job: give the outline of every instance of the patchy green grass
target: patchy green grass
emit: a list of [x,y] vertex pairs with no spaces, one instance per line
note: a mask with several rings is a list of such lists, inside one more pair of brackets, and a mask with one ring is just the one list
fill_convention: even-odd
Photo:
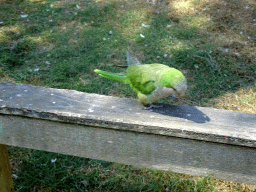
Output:
[[[142,63],[162,63],[176,68],[182,71],[188,79],[188,90],[185,98],[175,103],[202,106],[208,106],[252,113],[256,113],[256,3],[252,0],[211,0],[207,1],[197,0],[159,0],[155,6],[143,0],[114,0],[98,1],[88,0],[84,1],[76,0],[55,1],[51,0],[1,0],[0,8],[0,81],[7,81],[82,91],[122,97],[136,97],[129,87],[118,83],[106,80],[96,75],[93,71],[96,68],[114,72],[125,73],[125,69],[116,66],[126,64],[125,51],[130,49]],[[19,178],[14,179],[16,190],[25,191],[56,190],[69,191],[85,190],[94,191],[100,191],[104,189],[116,191],[165,191],[204,191],[220,190],[229,191],[252,191],[253,186],[187,176],[173,173],[134,168],[127,166],[30,150],[22,150],[18,148],[9,149],[16,152],[12,154],[12,162],[18,156],[23,162],[13,164],[13,169]],[[49,161],[58,158],[54,164]],[[164,102],[174,103],[165,98]],[[26,174],[31,171],[31,178]],[[46,175],[52,176],[47,180]],[[67,182],[73,183],[68,187]],[[38,179],[30,181],[33,177]]]
[[[17,164],[23,165],[18,169],[13,169],[15,187],[17,191],[69,191],[150,191],[198,191],[196,192],[210,191],[214,183],[208,178],[199,178],[195,179],[185,175],[169,172],[160,171],[142,168],[137,168],[130,166],[83,158],[41,151],[10,147],[9,150],[11,157],[11,161],[12,167],[18,168]],[[19,156],[19,152],[22,152],[23,156]]]
[[2,20],[0,38],[0,63],[3,82],[6,78],[17,82],[89,92],[126,97],[136,97],[128,87],[113,82],[104,80],[93,73],[94,67],[115,72],[125,72],[125,69],[118,69],[116,65],[125,65],[125,51],[130,48],[142,63],[162,63],[180,69],[187,76],[189,88],[185,99],[178,104],[189,104],[205,106],[211,105],[212,101],[228,92],[233,93],[244,87],[255,88],[256,69],[255,52],[255,38],[256,27],[255,23],[254,2],[246,1],[223,2],[219,1],[162,1],[156,7],[143,1],[101,1],[97,2],[91,1],[53,1],[49,0],[33,1],[10,1],[6,0],[1,7],[1,16]]
[[10,160],[14,181],[15,191],[25,192],[30,191],[114,191],[168,191],[189,191],[194,192],[217,191],[244,191],[248,192],[253,190],[256,186],[218,180],[209,178],[197,177],[171,172],[154,170],[150,169],[133,167],[131,166],[84,158],[71,156],[48,152],[21,148],[9,146]]

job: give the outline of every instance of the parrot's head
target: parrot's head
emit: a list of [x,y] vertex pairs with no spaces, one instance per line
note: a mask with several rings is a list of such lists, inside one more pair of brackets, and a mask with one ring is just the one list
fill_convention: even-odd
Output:
[[174,90],[179,94],[176,96],[183,97],[185,96],[185,93],[187,89],[187,82],[185,78],[184,76],[184,78],[180,78],[176,83],[175,81],[174,88],[173,86]]
[[165,72],[164,73],[162,77],[160,82],[161,86],[166,86],[164,87],[172,88],[175,92],[174,97],[184,97],[187,89],[187,82],[185,77],[182,73],[182,72],[174,68],[172,68]]

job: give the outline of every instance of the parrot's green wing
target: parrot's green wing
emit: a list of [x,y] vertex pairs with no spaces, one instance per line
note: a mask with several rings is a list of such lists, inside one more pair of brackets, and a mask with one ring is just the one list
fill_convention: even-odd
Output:
[[166,71],[171,68],[167,66],[159,64],[143,64],[145,65],[136,66],[132,65],[128,67],[127,72],[127,77],[130,81],[133,87],[134,87],[144,94],[149,94],[153,91],[158,87],[159,87],[159,79],[164,71]]
[[171,95],[177,94],[183,96],[187,88],[186,80],[183,74],[179,70],[160,64],[144,64],[146,65],[135,66],[133,65],[128,67],[127,72],[127,78],[130,82],[130,86],[137,95],[139,99],[142,103],[147,104],[160,100]]

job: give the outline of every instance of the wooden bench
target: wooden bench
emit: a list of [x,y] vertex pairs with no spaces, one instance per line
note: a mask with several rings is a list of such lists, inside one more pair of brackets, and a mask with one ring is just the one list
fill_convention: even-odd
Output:
[[59,153],[132,165],[199,176],[203,176],[251,184],[256,184],[256,114],[252,114],[209,108],[190,106],[183,106],[164,104],[164,107],[151,110],[144,110],[142,105],[138,100],[91,94],[70,90],[48,88],[15,83],[0,83],[0,141],[1,145],[0,152],[0,187],[7,189],[12,187],[12,182],[7,149],[7,145],[22,147]]

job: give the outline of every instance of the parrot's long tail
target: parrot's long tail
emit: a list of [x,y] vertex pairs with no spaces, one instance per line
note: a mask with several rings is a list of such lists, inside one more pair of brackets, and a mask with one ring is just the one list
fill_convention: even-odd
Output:
[[95,69],[94,72],[98,73],[99,75],[110,80],[113,80],[118,82],[125,83],[126,85],[126,80],[127,80],[125,76],[121,76],[114,73],[112,73],[100,70],[99,69]]

